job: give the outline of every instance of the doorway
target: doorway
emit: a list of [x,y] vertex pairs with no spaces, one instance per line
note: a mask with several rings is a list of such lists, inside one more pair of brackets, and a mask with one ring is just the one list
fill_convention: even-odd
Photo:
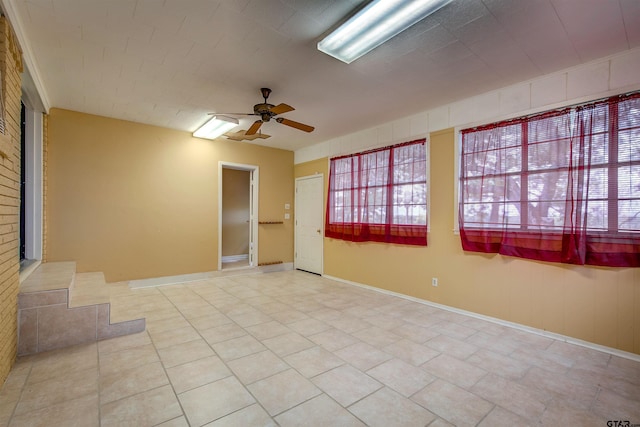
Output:
[[323,217],[324,195],[324,174],[296,178],[296,185],[295,210],[296,215],[295,228],[295,268],[320,275],[323,273],[323,245],[324,233],[323,228],[324,224]]
[[219,162],[219,209],[218,270],[225,270],[254,267],[257,265],[257,248],[258,166],[247,165],[224,162]]

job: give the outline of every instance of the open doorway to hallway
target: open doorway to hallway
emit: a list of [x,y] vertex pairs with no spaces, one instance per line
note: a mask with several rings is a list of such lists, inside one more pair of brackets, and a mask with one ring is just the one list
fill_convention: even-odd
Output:
[[221,162],[219,172],[220,183],[219,190],[219,270],[224,270],[253,267],[257,265],[257,176],[258,170],[256,166],[235,164],[231,163]]

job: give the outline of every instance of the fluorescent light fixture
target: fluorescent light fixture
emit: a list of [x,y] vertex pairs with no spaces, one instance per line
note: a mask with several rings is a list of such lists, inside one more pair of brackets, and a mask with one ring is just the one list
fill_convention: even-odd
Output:
[[194,132],[192,136],[196,137],[210,139],[215,139],[228,131],[239,125],[238,119],[219,115],[213,117]]
[[453,0],[374,0],[317,44],[319,50],[348,64],[435,12]]

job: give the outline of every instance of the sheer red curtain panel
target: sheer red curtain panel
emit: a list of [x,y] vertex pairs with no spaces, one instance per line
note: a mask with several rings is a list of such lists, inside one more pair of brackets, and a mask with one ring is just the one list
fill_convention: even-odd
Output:
[[325,236],[333,238],[357,242],[372,241],[427,246],[427,189],[426,140],[422,139],[401,144],[330,159],[329,186],[326,219]]
[[563,109],[462,131],[462,140],[460,176],[459,225],[463,250],[509,255],[544,261],[617,267],[640,267],[640,92]]

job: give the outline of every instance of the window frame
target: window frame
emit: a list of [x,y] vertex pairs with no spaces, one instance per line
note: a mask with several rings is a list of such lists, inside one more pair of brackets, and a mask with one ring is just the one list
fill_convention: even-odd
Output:
[[[624,127],[619,122],[626,119],[619,117],[619,107],[631,99],[635,105],[640,97],[640,92],[633,92],[561,108],[479,126],[455,129],[458,136],[456,147],[455,232],[462,235],[462,229],[470,233],[471,239],[467,241],[463,237],[463,247],[467,250],[482,252],[495,252],[527,258],[540,259],[531,252],[526,255],[521,255],[529,250],[510,246],[503,250],[489,247],[498,244],[497,234],[501,232],[511,235],[507,239],[519,236],[524,239],[566,236],[562,226],[531,223],[528,211],[531,204],[538,201],[530,191],[529,181],[537,174],[567,171],[577,166],[565,165],[556,165],[544,167],[535,167],[537,157],[529,158],[529,150],[538,144],[551,143],[555,139],[533,139],[528,135],[529,125],[537,120],[564,115],[572,126],[576,123],[583,125],[582,121],[573,122],[571,116],[583,109],[592,109],[596,115],[596,109],[602,107],[606,112],[606,126],[601,129],[592,126],[587,132],[578,131],[579,138],[590,138],[592,144],[598,135],[605,135],[605,161],[595,161],[584,167],[592,174],[596,171],[605,170],[608,193],[580,196],[584,203],[602,203],[606,208],[606,220],[599,224],[590,225],[585,218],[585,233],[587,244],[596,247],[625,241],[626,248],[621,248],[620,254],[627,254],[610,264],[596,253],[588,253],[584,262],[564,261],[560,262],[616,266],[637,266],[640,258],[637,254],[640,232],[632,226],[627,228],[619,223],[619,211],[622,202],[632,200],[639,201],[640,197],[634,197],[633,190],[629,196],[620,196],[619,185],[627,184],[625,178],[619,175],[619,170],[625,167],[636,168],[640,166],[640,159],[625,159],[625,152],[619,150],[619,141],[622,134],[629,133],[629,145],[635,141],[634,134],[640,131],[638,121],[631,116],[630,123]],[[516,124],[520,126],[517,147],[519,151],[519,170],[496,173],[495,177],[518,176],[521,197],[512,204],[519,203],[519,220],[508,224],[514,227],[502,227],[482,221],[465,221],[464,211],[465,205],[483,202],[465,200],[465,191],[471,181],[487,179],[491,174],[472,176],[466,172],[464,155],[477,152],[465,152],[465,134],[500,127],[507,127]],[[477,240],[481,234],[485,234],[485,243]],[[571,184],[565,184],[565,193],[571,189]],[[548,202],[563,201],[559,199],[544,200]],[[507,199],[500,203],[511,204]],[[500,150],[509,149],[502,146]],[[597,146],[589,145],[590,149]]]
[[[325,227],[325,236],[332,238],[357,242],[371,241],[426,246],[429,220],[429,171],[428,138],[419,139],[364,151],[335,157],[329,159],[329,181],[328,185]],[[388,180],[381,183],[366,184],[352,183],[351,188],[347,190],[343,187],[335,188],[337,162],[348,159],[352,166],[355,160],[362,167],[361,158],[385,151],[389,151],[384,170]],[[398,205],[393,205],[395,191],[402,186],[424,184],[425,192],[424,196],[425,224],[395,224],[394,206],[415,206],[415,203]],[[395,172],[400,164],[395,164],[393,153],[398,149],[414,145],[424,145],[424,181],[413,176],[410,181],[394,182]],[[385,203],[384,222],[365,221],[363,210],[369,208],[369,205],[358,203],[362,199],[356,195],[364,191],[369,192],[376,189],[383,189]],[[352,206],[346,208],[351,210],[351,215],[349,220],[338,221],[335,215],[338,208],[346,209],[344,203],[340,206],[336,205],[336,194],[349,191],[354,196]],[[359,167],[355,172],[352,167],[347,174],[355,174],[358,179],[362,177],[363,169]],[[415,159],[411,164],[418,163]]]

